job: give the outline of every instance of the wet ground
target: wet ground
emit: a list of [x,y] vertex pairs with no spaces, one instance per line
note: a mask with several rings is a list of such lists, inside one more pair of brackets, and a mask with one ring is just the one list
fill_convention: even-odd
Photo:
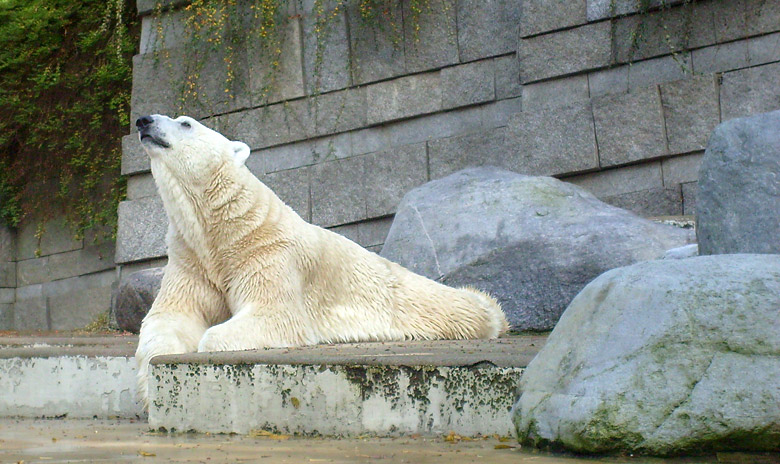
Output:
[[542,453],[524,449],[508,438],[465,439],[452,434],[436,438],[411,437],[390,439],[370,438],[355,438],[349,439],[298,437],[261,432],[248,436],[226,435],[168,434],[150,432],[145,422],[122,420],[60,420],[50,419],[26,420],[0,419],[0,463],[77,463],[81,462],[110,463],[134,461],[141,462],[231,463],[254,462],[273,464],[288,463],[429,463],[562,464],[633,463],[663,464],[722,463],[727,464],[780,463],[780,455],[728,453],[702,457],[669,460],[628,457],[586,458]]

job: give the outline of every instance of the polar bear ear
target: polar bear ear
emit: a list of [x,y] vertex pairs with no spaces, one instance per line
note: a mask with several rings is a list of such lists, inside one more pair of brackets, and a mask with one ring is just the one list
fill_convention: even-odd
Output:
[[238,141],[233,141],[232,144],[233,153],[235,165],[243,165],[250,154],[250,150],[249,146],[242,142]]

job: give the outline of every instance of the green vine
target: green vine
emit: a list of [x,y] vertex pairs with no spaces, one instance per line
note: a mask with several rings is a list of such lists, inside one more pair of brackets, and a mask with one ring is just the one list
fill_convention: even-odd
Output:
[[[311,0],[308,8],[304,8],[304,0],[191,0],[179,10],[184,16],[172,20],[167,6],[169,2],[158,0],[153,14],[156,18],[154,53],[158,64],[165,62],[171,77],[175,79],[178,65],[183,65],[185,72],[178,93],[177,112],[196,110],[204,114],[216,114],[223,100],[231,100],[241,93],[252,97],[254,107],[284,100],[273,94],[279,83],[279,76],[290,23],[302,17],[301,11],[308,10],[310,26],[309,32],[314,38],[312,69],[306,97],[316,97],[322,89],[323,66],[334,24],[350,6],[356,6],[361,25],[377,28],[380,32],[388,35],[394,47],[402,47],[403,27],[391,12],[402,4],[399,0]],[[252,57],[259,57],[264,72],[254,80],[263,84],[254,87],[237,73],[236,63],[240,63],[242,51]],[[408,0],[408,21],[415,40],[419,40],[420,21],[421,15],[431,11],[430,0]],[[179,55],[174,56],[166,42],[166,34],[175,29],[174,21],[183,21],[186,29],[184,42],[182,46],[184,63],[174,63]],[[224,77],[221,82],[224,92],[214,92],[204,81],[203,71],[207,65],[209,76],[220,74]],[[221,62],[213,63],[213,56],[222,56]]]
[[[676,63],[680,66],[683,72],[691,73],[690,65],[685,63],[680,56],[680,52],[688,48],[693,19],[693,15],[690,7],[698,0],[683,0],[679,2],[672,2],[668,0],[663,0],[659,3],[653,0],[635,0],[636,13],[638,20],[636,27],[630,32],[628,53],[629,61],[633,61],[637,54],[645,43],[650,33],[661,33],[664,42]],[[652,11],[668,11],[673,7],[681,8],[685,12],[682,28],[682,35],[678,35],[678,31],[672,31],[666,23],[659,23],[660,30],[647,31],[650,25],[648,19]],[[616,33],[616,27],[618,15],[617,8],[617,0],[610,0],[611,31],[613,40],[617,40]]]
[[7,225],[15,226],[28,217],[40,221],[38,231],[45,231],[45,220],[64,213],[77,238],[94,229],[97,239],[114,234],[116,226],[116,209],[125,192],[125,181],[120,175],[121,139],[128,127],[132,72],[131,59],[136,47],[138,31],[134,0],[2,0],[0,4],[0,216]]

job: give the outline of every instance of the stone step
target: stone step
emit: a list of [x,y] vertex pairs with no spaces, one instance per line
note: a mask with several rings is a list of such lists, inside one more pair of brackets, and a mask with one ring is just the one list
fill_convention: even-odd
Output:
[[329,345],[239,352],[182,354],[154,357],[150,373],[150,396],[149,423],[152,428],[165,430],[244,434],[262,430],[275,432],[345,436],[375,435],[384,436],[447,434],[450,430],[464,436],[513,434],[510,411],[516,399],[518,382],[525,367],[544,344],[546,336],[518,336],[495,340],[402,342]]
[[131,336],[6,336],[0,337],[0,417],[138,418],[146,415],[137,399],[136,390],[136,370],[134,356],[137,337]]

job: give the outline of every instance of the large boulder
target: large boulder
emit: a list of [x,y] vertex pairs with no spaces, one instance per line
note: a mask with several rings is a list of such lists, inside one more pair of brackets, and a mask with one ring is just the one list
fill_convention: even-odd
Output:
[[531,177],[493,168],[472,168],[426,184],[409,192],[402,200],[381,254],[421,274],[454,286],[470,285],[489,292],[499,300],[514,328],[520,330],[550,330],[568,304],[587,283],[607,270],[641,261],[661,258],[668,249],[684,245],[693,239],[691,231],[652,222],[602,202],[582,188],[548,177]]
[[513,411],[519,440],[525,444],[565,448],[582,453],[639,452],[664,455],[725,449],[740,450],[780,450],[780,259],[779,255],[720,255],[648,262],[609,271],[588,285],[571,303],[545,345],[525,371],[520,384],[521,395]]
[[780,253],[780,110],[744,118],[734,119],[720,124],[712,134],[701,165],[697,199],[697,232],[701,255],[736,253]]
[[113,299],[113,309],[114,317],[120,329],[134,333],[138,333],[143,319],[149,310],[160,289],[163,275],[164,268],[153,268],[134,272],[128,275],[118,287]]

